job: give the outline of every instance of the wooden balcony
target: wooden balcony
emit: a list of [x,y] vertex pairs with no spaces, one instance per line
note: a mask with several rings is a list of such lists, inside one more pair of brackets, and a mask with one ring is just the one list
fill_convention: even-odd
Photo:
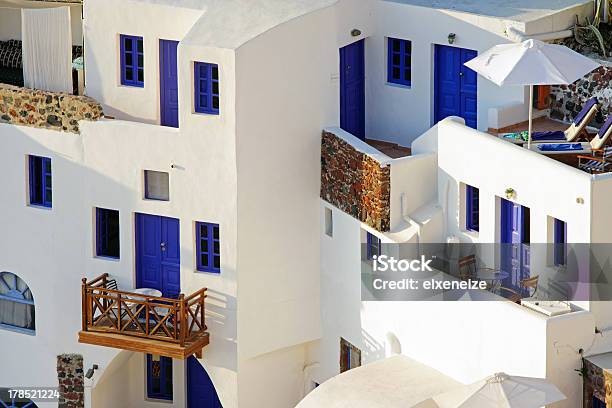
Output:
[[180,359],[184,359],[194,354],[201,355],[203,348],[210,343],[204,316],[206,292],[204,288],[186,297],[181,293],[177,299],[149,296],[108,288],[108,273],[91,281],[82,280],[82,329],[79,333],[79,342],[89,344],[117,348],[132,351],[150,353]]

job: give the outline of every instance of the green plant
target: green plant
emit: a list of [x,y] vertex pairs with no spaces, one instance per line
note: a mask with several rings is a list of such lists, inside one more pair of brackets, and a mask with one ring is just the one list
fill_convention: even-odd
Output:
[[609,5],[608,10],[609,15],[612,17],[612,0],[596,0],[596,11],[592,23],[587,16],[585,19],[585,24],[581,25],[578,16],[576,16],[576,23],[574,29],[574,36],[578,44],[590,46],[592,42],[596,42],[601,50],[603,56],[606,57],[607,53],[604,39],[599,29],[599,26],[601,22],[601,12],[604,1],[607,1]]

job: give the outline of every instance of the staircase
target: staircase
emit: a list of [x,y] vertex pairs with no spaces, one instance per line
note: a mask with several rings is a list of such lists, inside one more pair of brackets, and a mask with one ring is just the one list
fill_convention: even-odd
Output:
[[411,148],[401,146],[395,143],[377,140],[371,139],[365,139],[365,142],[369,145],[375,148],[381,152],[394,159],[409,156],[411,155]]

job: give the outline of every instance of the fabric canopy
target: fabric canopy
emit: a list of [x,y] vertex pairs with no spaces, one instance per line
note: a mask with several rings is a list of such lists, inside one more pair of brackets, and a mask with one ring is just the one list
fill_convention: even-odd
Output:
[[57,92],[72,93],[72,42],[70,12],[70,7],[56,7],[58,8],[34,9],[22,9],[22,41],[24,85],[29,88]]

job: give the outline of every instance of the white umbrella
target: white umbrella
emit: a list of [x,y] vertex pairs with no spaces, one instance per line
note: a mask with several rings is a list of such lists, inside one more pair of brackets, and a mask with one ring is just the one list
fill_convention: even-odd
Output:
[[562,45],[549,44],[538,40],[530,39],[520,43],[504,44],[495,46],[464,64],[466,66],[499,86],[512,85],[530,86],[529,116],[529,131],[528,148],[531,144],[533,103],[533,85],[547,85],[570,84],[597,68],[600,64]]
[[510,376],[504,373],[497,373],[489,377],[470,385],[458,388],[432,398],[440,408],[537,408],[566,399],[565,395],[554,385],[543,379],[526,377]]

